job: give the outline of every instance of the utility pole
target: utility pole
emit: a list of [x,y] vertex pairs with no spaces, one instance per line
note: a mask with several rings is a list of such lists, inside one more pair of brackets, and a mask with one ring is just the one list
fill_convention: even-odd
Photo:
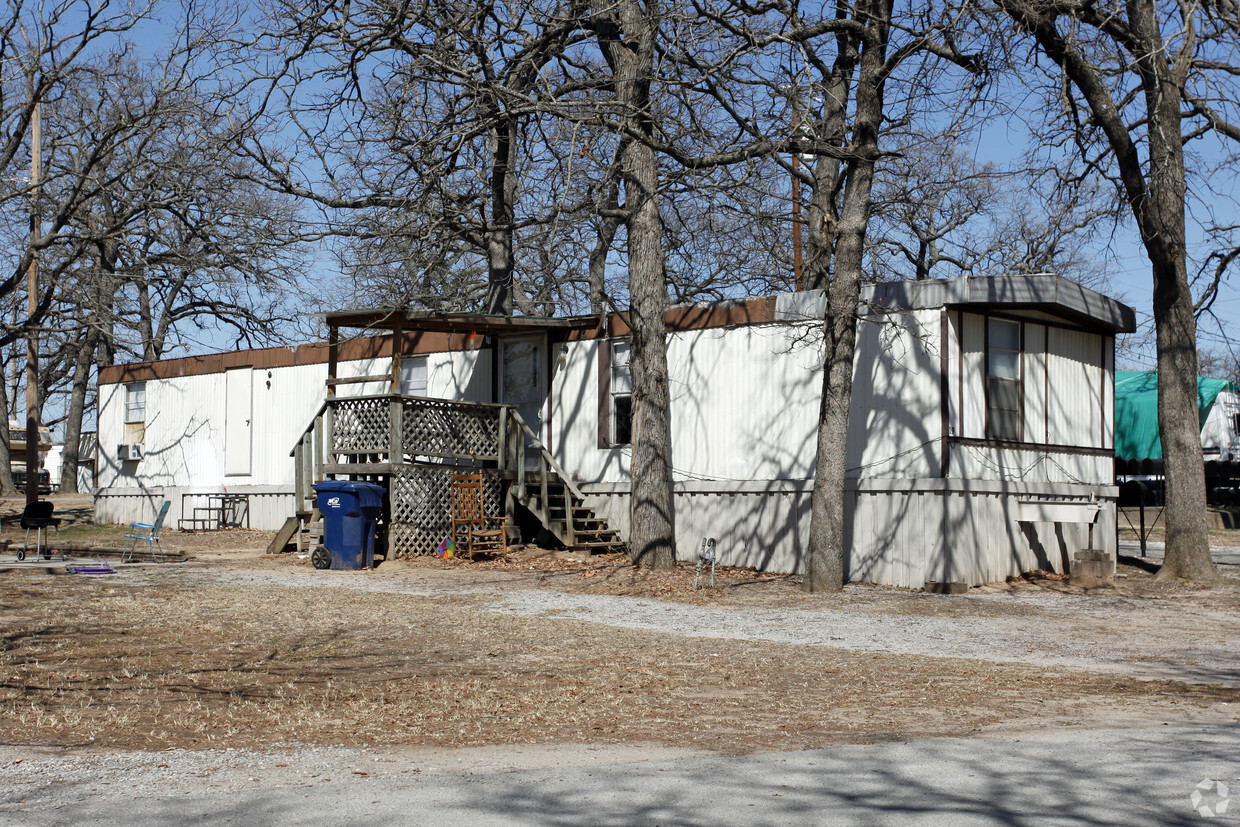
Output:
[[[38,332],[36,324],[29,324],[27,342],[26,443],[26,500],[28,504],[38,500],[39,486]],[[28,322],[34,319],[38,309],[38,258],[37,245],[40,240],[41,226],[39,215],[39,202],[41,187],[41,104],[36,100],[32,110],[31,133],[31,204],[30,231],[31,259],[27,274],[28,308]]]

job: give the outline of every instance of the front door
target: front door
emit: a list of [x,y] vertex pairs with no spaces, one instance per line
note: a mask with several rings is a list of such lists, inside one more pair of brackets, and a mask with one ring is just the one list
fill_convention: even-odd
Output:
[[499,390],[501,403],[515,405],[520,416],[540,440],[544,439],[542,413],[547,394],[545,362],[545,337],[501,338],[500,353]]
[[225,373],[225,401],[226,405],[225,426],[225,475],[247,475],[251,473],[252,433],[252,367],[227,369]]

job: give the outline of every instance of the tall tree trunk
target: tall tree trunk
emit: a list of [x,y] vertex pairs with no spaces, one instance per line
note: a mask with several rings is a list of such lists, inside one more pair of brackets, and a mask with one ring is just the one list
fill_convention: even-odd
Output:
[[91,365],[95,358],[95,351],[99,334],[92,326],[86,334],[84,343],[79,349],[75,362],[71,388],[70,403],[65,422],[63,458],[60,486],[61,493],[78,493],[78,470],[82,423],[85,409],[85,401],[88,393]]
[[0,496],[13,497],[19,494],[14,482],[11,464],[12,458],[10,450],[11,438],[9,423],[9,402],[7,388],[5,382],[0,381],[0,410],[4,411],[6,415],[0,417]]
[[[814,162],[812,194],[807,214],[808,236],[808,255],[804,285],[807,290],[826,289],[829,284],[839,227],[839,193],[844,165],[838,159],[821,156]],[[819,140],[843,149],[847,138],[847,119],[852,80],[857,58],[857,39],[850,33],[841,33],[836,37],[837,53],[830,75],[822,90],[821,120],[812,127]]]
[[[629,546],[635,564],[667,569],[675,566],[673,501],[670,480],[669,393],[664,312],[667,304],[661,222],[658,203],[659,165],[654,150],[643,141],[624,138],[621,153],[629,257],[632,405],[631,516]],[[627,128],[653,138],[650,92],[653,77],[655,36],[659,12],[655,0],[643,4],[637,0],[596,0],[595,14],[607,20],[599,22],[601,47],[612,70],[620,121]]]
[[1158,368],[1158,412],[1164,459],[1166,494],[1165,556],[1159,579],[1217,580],[1218,573],[1209,553],[1206,493],[1198,411],[1196,329],[1192,295],[1187,276],[1185,210],[1186,183],[1182,140],[1180,87],[1165,56],[1165,48],[1153,0],[1136,0],[1129,2],[1130,25],[1147,46],[1136,58],[1143,81],[1143,91],[1150,119],[1149,144],[1148,200],[1137,215],[1143,242],[1152,264],[1154,288],[1153,298]]
[[846,451],[859,299],[866,232],[870,214],[873,180],[882,117],[884,68],[893,0],[872,0],[858,4],[855,18],[864,23],[851,146],[852,155],[846,163],[847,173],[834,258],[834,270],[828,290],[824,332],[823,390],[821,395],[804,589],[812,592],[841,590],[844,582],[844,540]]
[[1006,13],[1037,39],[1040,48],[1056,63],[1084,98],[1098,127],[1105,133],[1119,172],[1124,194],[1136,221],[1151,265],[1159,379],[1158,413],[1166,473],[1166,557],[1158,577],[1212,580],[1219,576],[1210,556],[1196,386],[1197,366],[1195,321],[1187,276],[1185,214],[1186,179],[1182,144],[1181,89],[1190,62],[1171,64],[1153,0],[1130,0],[1126,5],[1127,20],[1105,24],[1119,26],[1106,33],[1117,38],[1117,46],[1130,52],[1131,68],[1140,79],[1149,162],[1144,162],[1125,115],[1112,97],[1110,75],[1116,67],[1089,62],[1095,55],[1059,32],[1055,22],[1059,10],[1030,0],[999,0]]
[[607,187],[607,197],[597,235],[597,242],[590,252],[588,267],[590,309],[592,313],[597,314],[604,312],[606,305],[605,276],[608,256],[620,223],[616,215],[619,210],[619,180],[613,177]]
[[514,167],[517,141],[517,121],[511,118],[501,118],[494,132],[490,186],[491,197],[490,218],[485,234],[488,269],[488,290],[485,313],[510,316],[513,312],[514,274],[515,267],[513,248],[514,205],[516,180]]

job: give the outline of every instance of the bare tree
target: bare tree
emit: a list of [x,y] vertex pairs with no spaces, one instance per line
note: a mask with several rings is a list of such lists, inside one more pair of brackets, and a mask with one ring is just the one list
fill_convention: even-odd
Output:
[[1236,102],[1233,55],[1240,25],[1234,4],[1158,4],[1152,0],[1133,0],[1125,5],[1105,7],[1051,1],[999,0],[998,6],[1038,48],[1034,58],[1044,77],[1047,107],[1043,115],[1056,131],[1050,138],[1068,145],[1082,166],[1105,172],[1122,194],[1137,225],[1151,267],[1159,381],[1159,420],[1166,465],[1167,555],[1158,577],[1213,581],[1218,575],[1209,553],[1204,482],[1196,414],[1196,378],[1198,371],[1194,302],[1188,278],[1185,207],[1188,191],[1185,145],[1208,134],[1240,141],[1240,129],[1230,117]]
[[670,471],[669,398],[664,314],[667,304],[664,270],[663,230],[659,207],[660,176],[658,155],[652,146],[655,128],[651,96],[659,16],[658,3],[633,0],[601,0],[593,5],[591,23],[612,76],[617,120],[622,138],[620,153],[624,187],[623,215],[627,232],[633,396],[633,455],[631,463],[631,501],[630,554],[637,564],[669,569],[675,565],[674,529]]

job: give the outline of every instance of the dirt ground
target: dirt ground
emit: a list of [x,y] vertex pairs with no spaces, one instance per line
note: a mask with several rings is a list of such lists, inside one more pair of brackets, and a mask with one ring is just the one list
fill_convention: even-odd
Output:
[[[735,570],[719,571],[715,589],[694,589],[692,567],[669,573],[633,570],[620,559],[526,550],[507,561],[393,561],[371,575],[418,588],[420,593],[331,587],[297,555],[263,556],[269,532],[225,531],[167,535],[166,543],[193,556],[189,563],[126,567],[111,576],[73,576],[48,567],[0,570],[0,741],[14,744],[156,749],[287,745],[476,747],[499,744],[586,743],[690,747],[728,754],[985,731],[1123,720],[1146,722],[1209,716],[1240,699],[1235,682],[1147,681],[1110,671],[745,640],[688,637],[675,630],[626,629],[550,613],[521,618],[488,609],[495,595],[543,591],[728,608],[732,611],[828,609],[925,617],[1001,613],[1020,619],[1024,604],[967,604],[873,587],[851,587],[839,598],[803,594],[796,579]],[[1186,626],[1201,622],[1192,607],[1240,607],[1240,582],[1232,578],[1213,590],[1159,583],[1141,569],[1126,569],[1108,600],[1183,606]],[[1080,594],[1058,579],[1037,577],[994,589],[1040,594]],[[233,583],[212,578],[230,572]]]
[[[325,577],[296,554],[263,555],[271,532],[231,531],[166,534],[165,544],[193,558],[185,563],[121,567],[116,575],[71,575],[56,567],[5,567],[12,555],[0,556],[0,743],[118,749],[268,747],[277,745],[479,747],[503,744],[598,744],[685,747],[727,754],[1037,727],[1228,718],[1240,698],[1240,679],[1216,670],[1209,678],[1144,680],[1111,668],[1072,668],[1005,657],[958,657],[746,639],[694,637],[669,620],[667,628],[628,628],[589,619],[588,608],[560,598],[561,609],[519,616],[494,610],[494,600],[553,593],[636,601],[642,606],[697,606],[744,619],[762,612],[843,612],[872,624],[877,636],[933,621],[993,617],[1019,625],[1045,623],[1042,602],[1093,599],[1056,577],[1039,575],[987,589],[1014,599],[961,601],[869,586],[850,586],[842,596],[805,595],[798,579],[730,569],[717,572],[715,589],[695,588],[692,566],[664,573],[632,569],[623,559],[525,549],[504,562],[421,559],[383,563],[376,572]],[[1147,606],[1160,609],[1150,635],[1171,634],[1164,617],[1182,617],[1182,640],[1199,635],[1203,612],[1232,616],[1240,605],[1240,581],[1230,573],[1215,589],[1155,581],[1143,568],[1123,567],[1117,588],[1097,597],[1107,607],[1101,634],[1123,635],[1125,611],[1136,621]],[[107,546],[121,529],[89,526],[88,504],[65,500],[66,532]]]

